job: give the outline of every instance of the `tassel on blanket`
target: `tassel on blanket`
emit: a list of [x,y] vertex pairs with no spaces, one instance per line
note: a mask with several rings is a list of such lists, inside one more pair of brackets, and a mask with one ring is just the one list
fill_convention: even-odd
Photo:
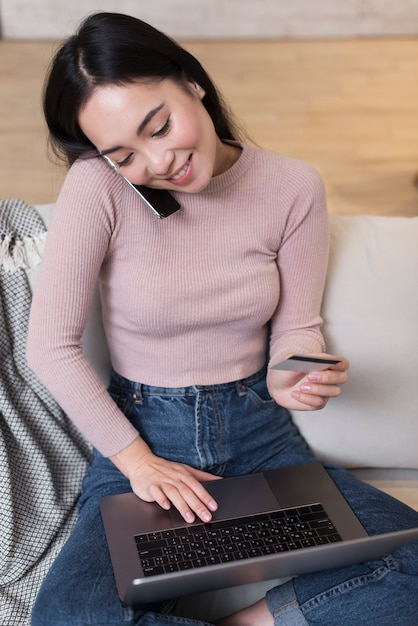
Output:
[[14,245],[12,253],[13,255],[13,261],[15,268],[20,268],[27,269],[28,265],[26,259],[26,255],[24,247],[24,244],[22,240],[17,240]]
[[41,234],[30,237],[25,237],[24,241],[26,253],[26,260],[29,266],[37,265],[41,262],[44,253],[46,241],[46,232]]
[[2,238],[0,245],[0,265],[2,265],[4,260],[8,255],[9,257],[9,250],[11,242],[11,238],[8,234]]
[[42,233],[31,237],[24,237],[23,240],[19,239],[13,242],[11,237],[7,235],[4,237],[0,245],[0,266],[8,273],[12,273],[19,269],[27,269],[32,266],[37,265],[42,260],[46,239],[46,233]]
[[2,240],[0,246],[0,265],[6,272],[10,273],[14,271],[15,267],[12,256],[10,254],[12,238],[7,234]]

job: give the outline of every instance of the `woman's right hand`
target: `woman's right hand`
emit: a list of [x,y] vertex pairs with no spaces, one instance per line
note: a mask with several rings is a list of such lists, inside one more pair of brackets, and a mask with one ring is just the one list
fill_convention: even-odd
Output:
[[212,512],[217,509],[217,503],[201,484],[203,481],[216,480],[220,478],[211,474],[180,463],[170,461],[156,456],[139,436],[134,442],[117,454],[110,458],[122,473],[129,478],[133,492],[143,500],[149,502],[157,502],[163,509],[167,510],[173,505],[180,513],[185,521],[189,523],[193,522],[196,516],[204,522],[209,522],[212,518]]

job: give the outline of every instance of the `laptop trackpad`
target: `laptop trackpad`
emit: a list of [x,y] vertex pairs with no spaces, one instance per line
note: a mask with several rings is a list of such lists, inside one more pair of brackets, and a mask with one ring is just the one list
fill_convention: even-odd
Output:
[[[263,475],[259,474],[245,475],[245,480],[241,477],[234,477],[224,481],[223,479],[213,481],[205,482],[204,485],[208,492],[214,497],[218,504],[218,510],[213,513],[213,520],[219,520],[263,512],[280,508],[280,504]],[[182,526],[186,524],[178,512],[173,506],[170,511],[170,515],[173,525],[178,526]]]

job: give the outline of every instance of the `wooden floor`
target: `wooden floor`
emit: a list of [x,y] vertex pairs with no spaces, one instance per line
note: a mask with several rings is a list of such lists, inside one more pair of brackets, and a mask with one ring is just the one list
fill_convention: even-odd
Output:
[[[321,171],[327,186],[330,212],[342,214],[357,213],[408,216],[418,215],[418,188],[412,184],[418,168],[418,38],[385,40],[250,42],[187,42],[185,46],[203,62],[243,121],[254,141],[263,147],[309,161]],[[56,44],[51,42],[0,42],[0,198],[20,197],[30,203],[54,202],[65,173],[64,169],[49,160],[40,104],[40,96],[44,74]]]

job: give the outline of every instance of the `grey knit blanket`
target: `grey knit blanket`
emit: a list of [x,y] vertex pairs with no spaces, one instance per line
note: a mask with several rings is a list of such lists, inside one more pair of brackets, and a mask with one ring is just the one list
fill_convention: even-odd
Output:
[[26,343],[31,294],[27,273],[41,259],[46,229],[37,211],[20,200],[2,200],[0,206],[0,536],[0,626],[24,626],[29,623],[31,608],[41,582],[68,535],[75,521],[77,500],[90,453],[89,447],[55,401],[31,371],[26,362]]

